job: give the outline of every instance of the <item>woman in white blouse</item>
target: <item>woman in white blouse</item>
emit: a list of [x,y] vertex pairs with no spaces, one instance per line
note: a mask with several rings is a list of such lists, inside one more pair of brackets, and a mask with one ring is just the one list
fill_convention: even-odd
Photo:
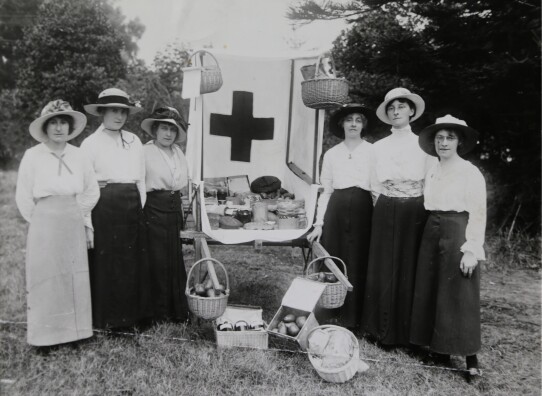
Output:
[[486,220],[486,189],[484,177],[476,167],[461,157],[475,147],[477,140],[477,132],[460,119],[447,115],[437,119],[435,124],[424,129],[419,135],[419,145],[428,154],[439,157],[440,162],[430,169],[427,175],[424,193],[425,208],[431,212],[424,230],[419,256],[412,315],[410,340],[412,344],[427,346],[446,360],[452,355],[466,356],[467,367],[471,375],[479,374],[476,354],[481,346],[480,321],[480,272],[477,261],[485,260],[484,244]]
[[344,326],[354,329],[360,325],[370,237],[372,210],[372,203],[370,191],[370,177],[372,144],[367,142],[362,136],[367,132],[368,126],[374,119],[374,111],[358,104],[347,104],[330,116],[329,126],[331,133],[345,140],[330,149],[324,155],[320,180],[324,190],[318,199],[317,216],[313,231],[308,236],[309,243],[322,237],[322,244],[329,253],[342,259],[346,263],[349,280],[354,287],[352,292],[348,293],[344,304],[340,309],[340,321]]
[[188,309],[185,293],[186,275],[180,237],[183,221],[181,202],[182,193],[186,194],[188,185],[188,165],[184,154],[178,144],[186,139],[187,124],[176,109],[169,107],[162,107],[155,110],[150,117],[142,121],[141,128],[154,139],[143,146],[145,155],[147,200],[144,209],[147,219],[149,242],[149,259],[151,264],[152,284],[152,300],[154,304],[154,320],[159,321],[164,320],[183,321],[187,319]]
[[149,264],[147,258],[146,228],[143,210],[146,196],[145,179],[145,163],[141,140],[134,134],[122,129],[129,115],[137,112],[141,109],[133,104],[126,93],[120,89],[110,88],[100,93],[96,104],[85,105],[85,110],[90,114],[101,117],[102,123],[99,128],[82,142],[81,148],[90,159],[100,185],[100,200],[92,212],[92,220],[95,228],[94,243],[95,247],[90,253],[90,273],[94,326],[100,328],[129,327],[151,318],[150,283]]
[[380,120],[392,126],[391,135],[375,143],[373,149],[371,188],[376,202],[373,213],[370,249],[362,322],[363,331],[378,341],[384,346],[409,345],[410,316],[419,246],[427,215],[423,205],[423,190],[425,173],[430,165],[435,160],[420,149],[417,136],[413,133],[410,124],[421,116],[425,108],[425,103],[421,97],[404,88],[395,88],[388,92],[376,112]]
[[90,213],[99,198],[99,188],[90,163],[80,149],[67,143],[82,132],[86,124],[85,114],[73,111],[69,103],[62,100],[55,100],[46,105],[38,118],[31,123],[29,129],[31,136],[41,143],[25,151],[20,165],[16,189],[16,202],[21,214],[30,224],[27,237],[26,258],[27,320],[27,339],[29,344],[36,346],[49,346],[92,337],[92,320],[87,247],[92,247]]

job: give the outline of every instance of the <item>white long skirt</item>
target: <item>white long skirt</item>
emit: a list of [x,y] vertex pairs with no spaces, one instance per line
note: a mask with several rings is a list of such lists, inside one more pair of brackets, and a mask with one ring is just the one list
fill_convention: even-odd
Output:
[[27,340],[29,344],[37,346],[54,345],[92,337],[92,318],[87,250],[83,218],[74,196],[51,196],[38,200],[32,216],[27,239],[26,265],[27,313]]

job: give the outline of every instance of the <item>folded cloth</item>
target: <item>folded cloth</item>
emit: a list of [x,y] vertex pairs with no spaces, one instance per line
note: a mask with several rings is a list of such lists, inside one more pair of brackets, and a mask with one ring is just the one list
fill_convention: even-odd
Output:
[[354,348],[353,340],[347,332],[338,330],[331,331],[329,340],[324,350],[322,365],[323,368],[338,368],[347,364],[350,360],[353,354]]

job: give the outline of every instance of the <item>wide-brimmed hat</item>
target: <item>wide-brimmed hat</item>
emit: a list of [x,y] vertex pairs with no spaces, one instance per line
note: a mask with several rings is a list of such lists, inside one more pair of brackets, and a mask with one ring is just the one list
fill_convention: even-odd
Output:
[[408,99],[413,102],[416,108],[414,116],[409,120],[412,122],[419,118],[423,113],[425,109],[425,102],[419,95],[411,93],[408,89],[400,87],[391,90],[387,93],[384,100],[378,107],[376,111],[376,114],[380,120],[387,124],[392,124],[388,116],[386,111],[388,104],[394,100],[402,98]]
[[47,120],[60,115],[66,115],[73,118],[73,129],[67,137],[66,141],[73,139],[83,131],[87,122],[87,118],[82,112],[74,111],[69,103],[61,99],[57,99],[50,102],[42,109],[40,117],[34,120],[29,126],[29,132],[33,138],[40,142],[46,142],[48,139],[46,132],[42,129]]
[[148,134],[153,138],[156,138],[152,131],[152,126],[154,122],[160,122],[172,124],[178,128],[178,132],[176,138],[176,142],[181,142],[186,135],[188,124],[186,121],[176,109],[172,107],[165,106],[158,108],[153,112],[149,118],[144,119],[141,123],[141,128]]
[[332,133],[336,136],[342,139],[345,137],[344,132],[342,125],[339,125],[340,120],[345,117],[349,114],[356,113],[360,113],[364,115],[367,119],[367,125],[364,125],[362,132],[366,134],[368,130],[373,127],[376,121],[374,110],[361,104],[355,103],[350,103],[344,105],[333,113],[330,118],[329,123],[329,128]]
[[433,156],[438,156],[435,149],[434,136],[439,130],[448,129],[462,133],[463,137],[462,144],[458,146],[457,151],[459,155],[465,154],[472,150],[476,146],[478,137],[478,132],[467,125],[465,121],[449,115],[446,116],[436,119],[435,124],[429,126],[422,130],[419,135],[419,144],[423,151]]
[[129,110],[129,114],[133,114],[138,112],[142,110],[141,106],[138,103],[131,101],[127,93],[120,89],[116,88],[108,88],[100,93],[98,97],[97,103],[85,105],[84,108],[88,113],[96,116],[100,115],[98,111],[99,108],[116,107],[121,108],[125,108]]

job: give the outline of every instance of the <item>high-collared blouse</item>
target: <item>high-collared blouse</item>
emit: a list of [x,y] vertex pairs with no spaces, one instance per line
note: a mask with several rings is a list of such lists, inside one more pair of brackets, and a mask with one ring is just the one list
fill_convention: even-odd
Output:
[[426,178],[424,193],[424,204],[426,209],[432,211],[443,211],[468,212],[469,216],[465,234],[466,241],[461,248],[462,252],[470,251],[479,260],[485,260],[485,254],[483,246],[485,238],[486,218],[486,186],[484,178],[478,168],[462,158],[458,158],[452,167],[443,169],[440,163],[435,164],[429,171]]
[[89,160],[79,148],[67,144],[62,154],[58,155],[52,152],[45,144],[41,143],[27,150],[20,163],[16,188],[16,203],[21,214],[26,221],[30,222],[37,200],[49,196],[62,195],[60,196],[74,195],[81,210],[85,226],[92,228],[91,218],[90,214],[97,202],[100,194],[97,179]]
[[172,145],[173,156],[171,157],[152,141],[143,146],[145,156],[146,172],[146,187],[147,191],[162,190],[171,190],[176,191],[185,188],[188,184],[188,166],[186,158],[180,147],[176,145]]
[[423,195],[423,183],[425,175],[430,167],[438,160],[427,154],[419,147],[418,140],[418,136],[414,134],[409,126],[401,129],[392,128],[392,134],[389,136],[374,143],[373,148],[371,183],[372,192],[377,196],[381,194],[393,197],[415,197]]
[[89,136],[82,142],[81,147],[89,158],[92,164],[99,182],[116,183],[136,183],[138,189],[140,193],[142,207],[146,199],[145,174],[145,162],[142,144],[139,138],[133,133],[123,130],[119,132],[106,130],[102,124],[94,133]]
[[327,151],[324,155],[320,178],[320,182],[324,190],[320,195],[318,202],[317,215],[315,225],[323,225],[324,217],[330,197],[335,189],[343,189],[351,187],[357,187],[369,191],[371,190],[370,180],[371,166],[370,159],[373,145],[364,140],[351,152],[344,142],[338,144]]

